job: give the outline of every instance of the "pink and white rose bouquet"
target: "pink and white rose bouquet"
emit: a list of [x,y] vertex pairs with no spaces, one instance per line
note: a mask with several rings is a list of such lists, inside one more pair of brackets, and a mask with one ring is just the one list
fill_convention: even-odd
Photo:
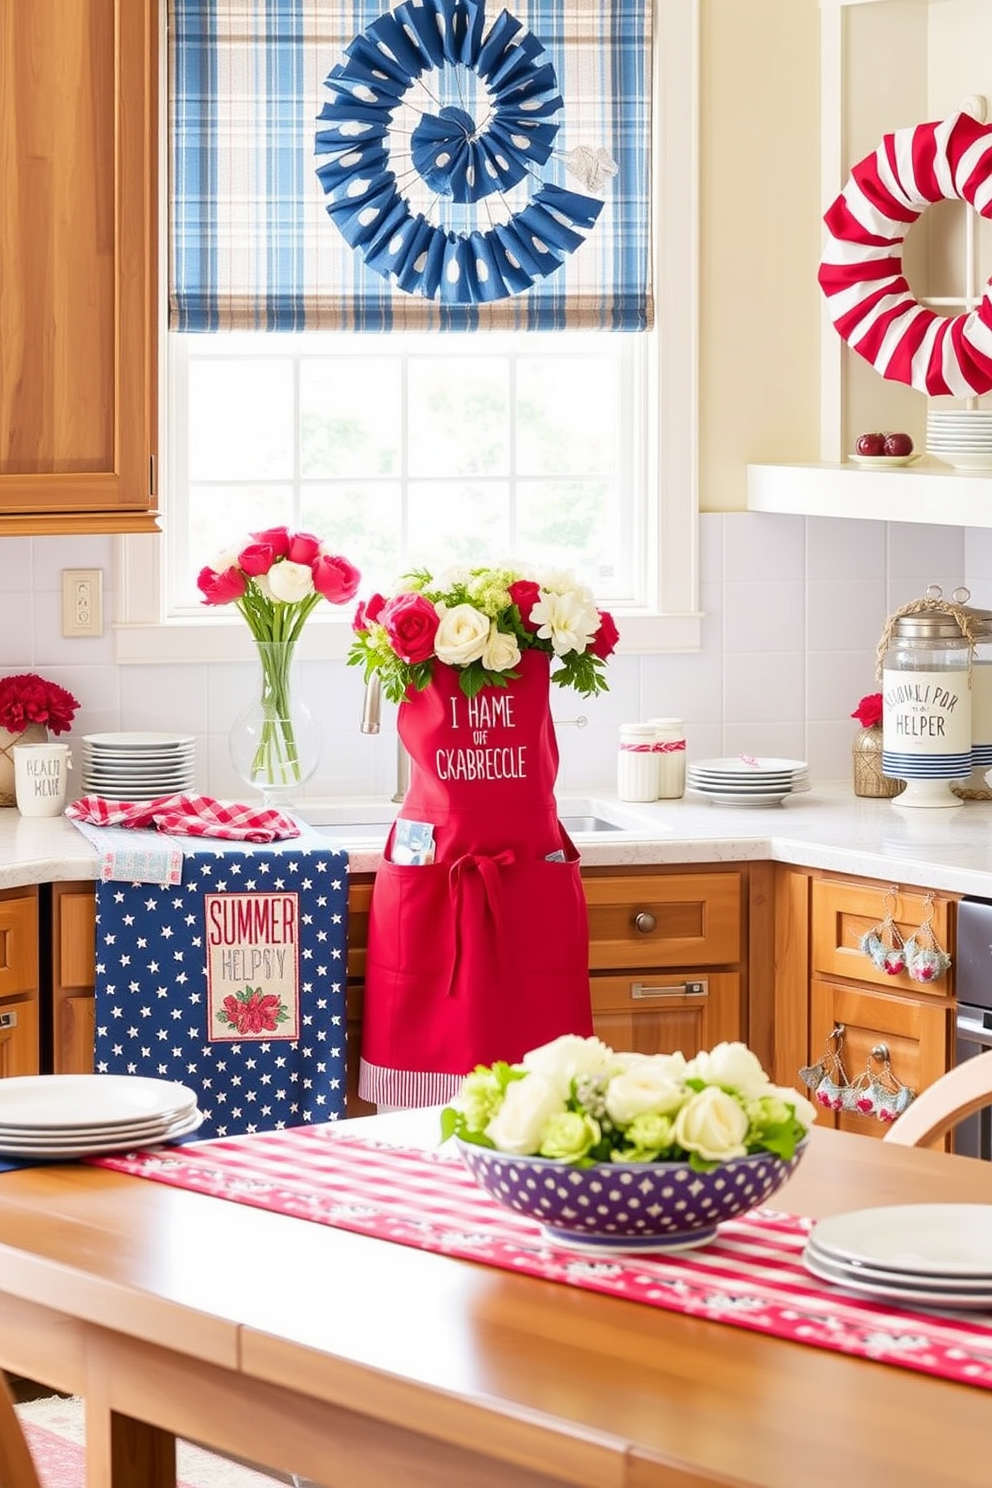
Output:
[[391,597],[376,593],[359,604],[353,623],[355,637],[348,663],[364,667],[366,679],[378,672],[387,697],[395,702],[430,685],[435,659],[459,670],[461,690],[470,698],[487,686],[506,686],[526,649],[542,650],[554,659],[551,681],[589,696],[607,689],[603,666],[620,638],[612,615],[597,607],[591,591],[568,572],[540,572],[508,567],[457,567],[435,575],[422,568],[407,575]]

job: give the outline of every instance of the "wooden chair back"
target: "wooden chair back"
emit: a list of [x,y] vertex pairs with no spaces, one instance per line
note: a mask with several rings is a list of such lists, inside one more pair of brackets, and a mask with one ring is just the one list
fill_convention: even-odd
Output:
[[0,1488],[41,1488],[41,1483],[6,1377],[0,1371]]
[[992,1050],[988,1050],[951,1069],[920,1093],[888,1129],[883,1140],[899,1145],[929,1147],[940,1146],[945,1135],[964,1119],[992,1103]]

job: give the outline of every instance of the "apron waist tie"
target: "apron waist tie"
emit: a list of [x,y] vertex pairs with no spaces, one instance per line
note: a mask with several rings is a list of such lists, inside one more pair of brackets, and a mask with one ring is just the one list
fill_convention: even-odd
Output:
[[488,941],[487,949],[498,970],[500,990],[504,985],[504,950],[503,901],[500,868],[512,864],[516,857],[511,849],[492,855],[466,854],[456,860],[449,869],[448,882],[454,934],[454,951],[447,996],[455,996],[459,974],[467,958],[474,952],[478,954],[484,944]]

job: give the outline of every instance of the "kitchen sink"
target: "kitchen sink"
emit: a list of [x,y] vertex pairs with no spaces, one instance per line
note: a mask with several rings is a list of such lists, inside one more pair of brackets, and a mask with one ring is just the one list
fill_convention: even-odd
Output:
[[[384,842],[391,825],[391,821],[354,821],[338,820],[330,823],[313,823],[313,829],[322,835],[344,842]],[[565,830],[570,836],[593,833],[619,833],[627,829],[603,817],[590,814],[575,815],[561,815],[560,820]]]
[[616,823],[595,815],[563,815],[559,819],[565,830],[570,834],[582,833],[619,832],[626,829]]

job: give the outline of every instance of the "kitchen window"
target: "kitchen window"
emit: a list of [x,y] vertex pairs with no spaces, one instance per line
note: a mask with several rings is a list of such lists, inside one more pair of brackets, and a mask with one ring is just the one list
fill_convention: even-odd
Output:
[[[654,291],[658,329],[646,332],[565,330],[395,333],[223,331],[211,335],[168,333],[160,480],[164,538],[121,538],[119,661],[241,657],[240,630],[221,614],[205,615],[195,587],[196,572],[241,531],[282,521],[319,532],[363,568],[363,593],[390,582],[407,563],[502,558],[574,567],[618,616],[624,650],[695,649],[699,641],[696,589],[695,333],[696,207],[695,103],[697,0],[675,0],[656,18],[653,132]],[[348,617],[335,614],[308,628],[316,655],[342,656],[349,643]]]

